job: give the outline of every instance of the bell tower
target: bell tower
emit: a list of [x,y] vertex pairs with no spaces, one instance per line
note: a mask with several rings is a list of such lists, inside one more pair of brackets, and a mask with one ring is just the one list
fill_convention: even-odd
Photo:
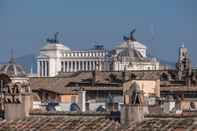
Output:
[[5,119],[8,120],[13,120],[29,116],[29,112],[31,108],[32,104],[31,102],[32,100],[31,96],[31,92],[30,88],[29,83],[10,83],[6,85],[4,89],[4,97],[5,115]]
[[[178,60],[176,64],[176,66],[178,73],[178,80],[186,80],[191,76],[192,70],[192,65],[191,61],[189,57],[188,49],[184,47],[184,46],[183,44],[181,48],[180,46],[179,53],[179,55]],[[188,82],[187,82],[188,84],[190,83]]]
[[14,120],[28,116],[32,105],[31,91],[30,86],[29,79],[26,74],[24,70],[21,65],[17,64],[16,63],[12,57],[10,61],[1,68],[0,73],[1,91],[0,89],[1,97],[1,101],[2,109],[5,113],[4,118],[7,120]]

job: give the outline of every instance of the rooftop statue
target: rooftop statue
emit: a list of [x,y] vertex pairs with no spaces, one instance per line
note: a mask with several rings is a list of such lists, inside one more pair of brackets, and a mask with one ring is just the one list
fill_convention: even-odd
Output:
[[56,32],[55,34],[54,32],[54,38],[47,38],[46,41],[50,43],[59,43],[58,37],[59,33],[60,32]]
[[136,41],[136,40],[133,35],[136,31],[136,29],[134,29],[130,32],[130,36],[129,37],[125,36],[123,36],[123,40],[126,41],[131,40],[132,41]]

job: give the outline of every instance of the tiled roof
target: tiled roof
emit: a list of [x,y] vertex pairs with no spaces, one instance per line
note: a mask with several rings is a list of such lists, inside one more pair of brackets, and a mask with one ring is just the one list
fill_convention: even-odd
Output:
[[[45,90],[55,92],[59,94],[64,94],[72,91],[71,90],[71,89],[66,86],[70,83],[77,83],[87,81],[89,81],[91,85],[90,80],[92,80],[92,72],[81,72],[76,74],[71,74],[70,76],[66,76],[48,77],[34,77],[30,78],[30,85],[32,90]],[[99,72],[96,78],[97,78],[96,82],[101,83],[107,84],[112,83],[108,80],[111,78],[107,78],[110,76],[105,74],[107,73],[101,72],[103,73]]]
[[64,94],[72,91],[68,88],[65,87],[71,82],[79,82],[83,79],[85,78],[89,78],[89,74],[79,73],[81,74],[66,76],[68,77],[34,77],[30,78],[30,85],[32,90],[45,90],[55,92],[59,94]]
[[3,130],[8,130],[27,131],[99,131],[104,130],[102,131],[113,130],[119,130],[120,125],[116,122],[108,120],[110,119],[106,119],[103,117],[62,117],[58,116],[56,117],[52,116],[54,117],[28,117],[24,119],[20,120],[12,121],[0,121],[0,130],[5,131]]
[[[31,77],[30,80],[30,85],[32,90],[45,90],[53,92],[60,94],[63,94],[72,92],[72,89],[68,87],[71,86],[75,86],[75,84],[84,83],[86,83],[87,86],[92,86],[93,77],[93,73],[91,72],[75,72],[77,73],[60,74],[59,76],[53,77]],[[114,86],[120,87],[122,83],[123,77],[123,72],[96,72],[96,81],[95,85],[97,85],[97,86],[105,84],[109,86],[116,87]],[[158,76],[157,77],[157,72],[153,73],[154,72],[134,72],[138,74],[136,74],[136,79],[145,80],[148,78],[151,79],[156,80]],[[133,72],[126,72],[126,80],[129,80],[129,78]]]
[[197,118],[193,117],[193,118],[188,117],[182,118],[146,118],[143,122],[139,123],[134,122],[134,121],[124,126],[119,124],[120,123],[104,118],[106,117],[100,116],[93,116],[95,117],[87,116],[65,116],[67,117],[61,116],[33,116],[13,121],[8,121],[4,120],[0,121],[0,130],[4,131],[5,130],[9,130],[30,131],[162,131],[170,130],[173,131],[197,131]]
[[138,123],[129,124],[129,127],[126,129],[124,130],[139,131],[165,131],[169,130],[172,131],[197,131],[197,120],[193,118],[159,118],[157,119],[149,119],[144,121],[144,122],[137,124]]

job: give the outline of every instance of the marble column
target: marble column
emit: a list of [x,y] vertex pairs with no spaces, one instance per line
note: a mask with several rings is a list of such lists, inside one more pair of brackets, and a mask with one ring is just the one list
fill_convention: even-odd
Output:
[[45,64],[44,66],[44,61],[42,61],[42,76],[44,76],[44,68]]
[[78,61],[78,65],[79,63],[78,68],[79,66],[78,71],[81,71],[81,61]]
[[65,72],[68,72],[68,68],[69,64],[68,61],[65,61],[65,62],[67,65],[65,69]]
[[70,72],[70,61],[67,61],[67,72]]
[[92,71],[92,61],[89,61],[89,71]]
[[39,61],[40,65],[40,76],[42,76],[42,61]]
[[90,63],[91,62],[87,61],[87,71],[91,70],[90,69]]
[[73,72],[73,61],[69,61],[71,62],[71,65],[70,72]]
[[100,69],[98,67],[98,61],[95,62],[96,70]]
[[102,63],[103,62],[99,61],[99,71],[103,70],[102,69]]
[[62,61],[61,64],[61,72],[65,72],[65,61]]
[[50,70],[49,65],[49,61],[47,61],[47,76],[49,76],[49,72]]
[[74,72],[78,71],[77,70],[77,61],[74,61]]
[[86,61],[84,61],[84,71],[86,71]]
[[61,70],[59,71],[63,72],[64,63],[61,61]]
[[79,102],[80,100],[79,105],[80,107],[82,112],[85,112],[86,110],[86,91],[79,91]]
[[84,64],[83,66],[83,61],[81,61],[81,69],[83,72]]
[[92,61],[93,67],[92,67],[94,71],[95,69],[95,61]]
[[47,61],[43,61],[45,62],[45,76],[47,76],[47,72],[48,68],[47,65]]
[[40,76],[40,61],[37,61],[37,75]]
[[42,65],[41,69],[42,71],[42,75],[41,75],[43,78],[44,72],[43,68],[44,64],[43,61],[41,61]]

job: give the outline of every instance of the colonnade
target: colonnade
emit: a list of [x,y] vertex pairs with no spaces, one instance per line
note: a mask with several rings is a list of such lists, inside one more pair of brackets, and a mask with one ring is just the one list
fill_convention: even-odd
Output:
[[42,61],[38,61],[37,66],[38,66],[37,69],[38,67],[38,72],[40,76],[46,77],[49,76],[49,62],[44,60]]
[[61,71],[64,72],[70,72],[85,71],[92,71],[96,69],[96,70],[101,71],[103,66],[104,66],[104,62],[102,61],[82,61],[80,60],[76,61],[78,60],[72,61],[65,61],[67,60],[61,62]]

